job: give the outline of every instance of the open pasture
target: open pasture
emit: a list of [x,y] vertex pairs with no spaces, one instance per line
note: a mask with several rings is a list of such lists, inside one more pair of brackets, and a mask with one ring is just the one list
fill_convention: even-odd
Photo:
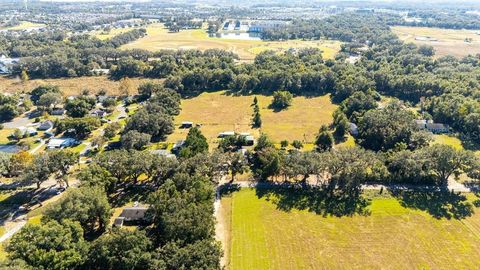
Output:
[[[475,213],[469,217],[458,219],[436,218],[428,210],[433,210],[439,201],[434,199],[422,202],[423,196],[415,195],[416,200],[403,201],[383,195],[375,195],[367,208],[370,214],[337,217],[333,216],[324,216],[305,210],[281,210],[291,205],[304,203],[294,196],[265,196],[253,189],[243,189],[222,199],[221,213],[225,216],[224,222],[227,256],[227,268],[232,270],[243,269],[418,269],[476,269],[480,263],[480,213]],[[469,200],[475,200],[475,195],[468,194]]]
[[34,23],[27,21],[21,21],[19,25],[8,27],[0,27],[0,30],[3,30],[18,31],[31,29],[38,28],[46,26],[44,25],[46,24]]
[[473,55],[480,53],[480,30],[459,30],[435,28],[423,27],[414,27],[396,26],[392,27],[392,31],[399,36],[400,39],[405,42],[412,42],[418,45],[429,45],[434,47],[436,52],[436,56],[441,56],[452,55],[458,57],[462,57],[470,54]]
[[[119,90],[120,83],[119,81],[111,80],[106,76],[95,76],[87,77],[69,78],[47,79],[34,79],[24,82],[23,82],[18,78],[11,78],[3,76],[0,76],[0,92],[19,93],[25,93],[29,92],[36,87],[43,85],[58,85],[64,96],[78,95],[82,93],[83,90],[87,89],[93,94],[103,89],[110,95],[117,95],[121,94]],[[132,94],[135,94],[139,85],[143,82],[148,81],[160,81],[160,80],[140,78],[130,78]]]
[[[338,107],[331,103],[329,95],[311,98],[301,97],[295,97],[291,106],[287,109],[279,112],[275,112],[269,108],[272,98],[271,96],[267,96],[257,95],[262,119],[262,127],[259,129],[251,129],[251,117],[253,113],[253,109],[251,106],[254,96],[237,96],[229,95],[225,92],[220,92],[204,93],[194,98],[183,100],[181,105],[182,109],[180,115],[175,118],[175,123],[177,127],[184,121],[191,121],[197,124],[202,124],[201,131],[207,138],[209,142],[215,141],[218,134],[224,131],[249,132],[257,138],[261,132],[268,134],[271,139],[275,142],[279,142],[286,139],[290,141],[297,140],[309,143],[314,141],[316,135],[321,125],[331,123],[333,111]],[[172,142],[185,138],[189,129],[178,129],[169,137],[167,141]]]
[[212,49],[221,49],[233,52],[239,55],[241,60],[253,60],[256,54],[266,50],[273,50],[279,52],[285,51],[291,48],[301,48],[314,47],[323,50],[325,58],[332,58],[340,49],[341,42],[337,41],[332,41],[328,40],[324,41],[311,41],[295,40],[270,42],[258,40],[244,40],[209,37],[205,29],[183,30],[177,33],[171,33],[162,25],[164,24],[152,24],[147,27],[147,36],[125,45],[120,48],[125,49],[132,49],[136,48],[154,51],[165,49],[197,49],[201,50]]

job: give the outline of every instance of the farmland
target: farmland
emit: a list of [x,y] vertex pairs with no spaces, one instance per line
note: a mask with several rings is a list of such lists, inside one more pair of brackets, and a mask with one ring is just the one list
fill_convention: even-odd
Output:
[[[336,109],[336,105],[332,104],[328,95],[310,98],[302,97],[295,97],[291,107],[284,111],[276,112],[269,108],[272,98],[271,96],[257,96],[263,121],[262,128],[253,130],[251,128],[251,116],[253,112],[251,105],[254,96],[235,96],[229,95],[225,92],[215,92],[211,93],[204,93],[194,98],[183,100],[181,105],[182,110],[179,116],[175,120],[176,126],[180,125],[182,121],[191,121],[202,125],[201,130],[210,142],[214,141],[218,134],[223,131],[249,132],[257,137],[261,131],[268,134],[275,143],[285,139],[291,141],[296,139],[306,142],[313,142],[317,132],[322,124],[329,124],[332,120],[332,112]],[[188,130],[177,129],[168,139],[169,143],[180,139],[184,139]]]
[[241,60],[253,60],[256,54],[266,50],[272,50],[280,52],[293,48],[302,48],[313,47],[318,48],[324,51],[324,57],[331,59],[340,49],[341,42],[335,41],[310,41],[294,40],[269,42],[257,40],[240,40],[217,38],[209,37],[204,29],[186,30],[176,33],[169,33],[167,29],[161,24],[151,24],[146,28],[147,32],[147,36],[131,43],[122,46],[122,49],[132,49],[136,48],[154,51],[164,49],[197,49],[201,50],[212,49],[223,49],[238,54]]
[[[474,269],[480,262],[480,214],[461,219],[434,218],[429,210],[433,209],[436,202],[431,201],[423,206],[432,207],[424,211],[416,209],[406,202],[384,195],[368,195],[374,198],[368,208],[371,214],[337,217],[319,215],[305,210],[280,210],[280,208],[300,202],[291,197],[267,196],[260,198],[253,189],[244,189],[222,199],[222,206],[225,216],[225,221],[229,269],[387,269],[450,269],[457,268]],[[470,200],[474,199],[474,195],[468,194]]]
[[[33,79],[25,82],[21,82],[20,79],[5,77],[0,77],[0,91],[14,93],[28,92],[37,87],[43,85],[55,85],[59,87],[64,96],[79,95],[82,91],[86,89],[93,93],[95,93],[102,89],[106,90],[109,95],[119,95],[119,91],[120,82],[118,81],[108,79],[106,76],[93,76],[91,77],[63,78],[55,79]],[[135,92],[138,86],[144,81],[153,81],[152,79],[134,78],[130,79],[132,88]],[[154,81],[160,81],[158,80],[153,80]]]
[[[462,57],[469,54],[474,55],[480,53],[480,35],[478,30],[461,30],[445,29],[421,27],[412,27],[397,26],[392,27],[392,31],[399,36],[400,39],[405,42],[412,42],[419,45],[429,45],[435,48],[437,56],[441,56],[452,55],[458,57]],[[471,41],[467,43],[466,39],[471,39]],[[431,40],[418,40],[427,38]]]

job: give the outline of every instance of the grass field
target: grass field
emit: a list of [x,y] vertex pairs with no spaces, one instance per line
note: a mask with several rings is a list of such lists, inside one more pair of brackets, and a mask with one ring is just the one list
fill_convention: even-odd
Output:
[[[313,98],[295,97],[291,106],[286,110],[279,112],[275,112],[268,108],[272,98],[271,96],[257,96],[259,101],[260,111],[262,119],[262,129],[251,129],[251,117],[253,110],[251,106],[254,96],[234,96],[225,94],[225,92],[214,92],[212,93],[204,93],[196,97],[182,101],[182,110],[179,116],[175,118],[175,125],[180,125],[182,121],[191,121],[197,124],[202,124],[201,130],[210,142],[214,141],[219,133],[224,131],[249,132],[258,138],[260,132],[267,133],[274,142],[279,142],[285,139],[291,141],[296,139],[306,142],[313,142],[317,132],[322,124],[329,124],[332,120],[332,112],[336,109],[336,105],[332,104],[328,95]],[[186,129],[176,129],[175,133],[169,136],[168,141],[173,142],[185,138],[188,132]]]
[[[462,57],[469,54],[474,55],[480,53],[480,31],[476,30],[460,30],[446,29],[422,27],[412,27],[396,26],[392,28],[393,32],[398,35],[400,39],[406,42],[412,42],[421,45],[429,45],[435,48],[437,56],[454,55],[452,56]],[[423,37],[427,37],[436,39],[436,41],[428,41],[416,40],[416,38],[421,38]],[[464,40],[469,37],[472,41],[468,43]]]
[[259,199],[253,189],[244,189],[222,199],[222,207],[225,212],[227,235],[227,267],[232,270],[241,269],[394,269],[476,269],[480,263],[480,213],[464,219],[433,218],[428,212],[403,207],[397,199],[389,197],[374,198],[368,207],[371,212],[368,216],[323,217],[305,210],[292,210],[288,212],[278,209],[274,198],[269,201],[264,197]]
[[463,150],[464,148],[461,140],[455,137],[444,134],[435,134],[437,135],[433,135],[434,140],[433,143],[436,144],[442,144],[449,145],[453,147],[458,150]]
[[97,31],[93,32],[93,35],[101,40],[106,40],[111,38],[115,36],[129,31],[134,29],[136,28],[114,28],[107,32],[105,31]]
[[269,42],[257,40],[240,40],[209,37],[204,29],[184,30],[178,33],[170,33],[164,28],[162,24],[152,24],[147,27],[147,36],[131,43],[122,46],[123,49],[130,49],[137,48],[155,51],[163,49],[198,49],[203,50],[216,48],[230,51],[238,54],[241,60],[250,60],[254,59],[255,55],[268,49],[278,51],[284,51],[290,48],[299,48],[314,47],[319,48],[324,51],[324,58],[332,58],[340,49],[341,42],[337,41],[309,41],[295,40],[276,42]]
[[[29,92],[37,86],[50,84],[59,86],[62,93],[66,96],[75,95],[79,95],[84,89],[88,89],[93,94],[103,89],[106,90],[109,95],[119,95],[119,88],[120,84],[119,81],[110,80],[105,76],[98,76],[74,78],[44,79],[33,79],[26,82],[22,82],[18,79],[0,76],[0,92],[25,92],[25,93]],[[145,81],[161,81],[156,79],[134,78],[129,79],[132,83],[133,95],[136,91],[138,85]]]
[[25,30],[33,28],[43,27],[46,25],[44,24],[34,23],[26,21],[22,21],[19,25],[11,27],[0,27],[0,30],[7,30],[16,31]]

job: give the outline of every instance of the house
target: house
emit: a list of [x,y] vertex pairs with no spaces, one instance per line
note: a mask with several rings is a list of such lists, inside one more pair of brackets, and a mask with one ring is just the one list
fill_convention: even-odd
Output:
[[234,136],[235,134],[235,132],[233,131],[227,131],[219,133],[218,138],[224,138],[230,136]]
[[186,122],[182,122],[180,128],[182,128],[187,129],[192,127],[193,126],[193,122],[184,121]]
[[349,123],[349,131],[352,136],[357,136],[358,134],[358,127],[357,125],[353,123]]
[[264,32],[268,30],[274,30],[285,26],[289,23],[285,21],[271,20],[266,20],[264,21],[256,21],[251,24],[248,31],[251,32],[260,33]]
[[90,70],[91,74],[96,75],[107,75],[111,72],[110,71],[109,69],[94,69]]
[[[37,130],[31,127],[19,127],[18,130],[20,131],[20,135],[23,137],[29,136],[28,137],[37,135],[38,134]],[[15,137],[15,134],[13,134],[11,135]]]
[[169,151],[164,149],[159,149],[161,150],[155,150],[149,151],[153,154],[160,155],[158,156],[163,156],[167,158],[176,158],[176,156]]
[[426,129],[431,132],[435,134],[448,133],[449,133],[450,130],[448,125],[440,123],[427,123],[425,126]]
[[91,115],[94,116],[102,118],[107,115],[107,112],[104,111],[99,109],[97,109],[93,111],[92,110]]
[[415,122],[417,126],[420,130],[427,130],[435,134],[445,133],[449,133],[450,130],[448,125],[440,123],[435,123],[431,120],[427,120],[421,119],[419,120],[415,120]]
[[54,125],[54,123],[52,121],[48,120],[43,122],[37,127],[37,130],[45,131],[49,131],[49,130],[53,129]]
[[149,208],[144,206],[138,206],[138,204],[136,204],[132,207],[128,207],[124,208],[119,216],[114,221],[114,226],[120,227],[123,226],[124,222],[144,222],[146,219],[146,214]]
[[13,66],[19,63],[19,58],[9,58],[3,55],[1,56],[0,57],[0,74],[11,74]]
[[173,153],[177,154],[183,146],[185,143],[185,141],[183,140],[179,140],[181,141],[177,141],[173,146],[172,149],[172,153]]
[[73,138],[51,138],[47,145],[47,149],[62,149],[68,147],[74,146],[74,145],[78,144],[77,140],[76,140]]
[[245,137],[245,142],[247,146],[251,146],[255,144],[255,141],[254,136],[250,135],[246,136]]
[[65,114],[66,110],[62,108],[55,108],[57,109],[53,109],[50,114],[53,115],[60,116]]

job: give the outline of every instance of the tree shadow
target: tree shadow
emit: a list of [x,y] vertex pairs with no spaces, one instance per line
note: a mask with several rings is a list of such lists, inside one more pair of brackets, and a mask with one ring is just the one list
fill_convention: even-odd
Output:
[[288,212],[294,209],[301,210],[306,210],[325,217],[330,216],[340,217],[345,216],[361,215],[368,216],[371,212],[366,208],[370,205],[370,201],[362,197],[360,190],[346,190],[330,189],[326,187],[317,187],[302,185],[287,185],[284,184],[273,187],[269,187],[257,186],[256,191],[257,198],[265,198],[277,205],[277,209]]
[[438,219],[444,218],[449,219],[463,219],[472,215],[474,211],[473,204],[467,201],[466,195],[444,189],[433,189],[431,190],[424,190],[420,191],[414,190],[390,190],[393,196],[398,199],[403,207],[421,210],[427,212],[434,217]]
[[217,192],[218,199],[223,198],[221,197],[229,196],[233,193],[238,191],[242,188],[241,187],[239,184],[229,183],[225,183],[219,186],[218,186],[217,190],[218,194]]
[[141,202],[145,202],[150,194],[155,190],[151,186],[145,185],[131,185],[129,186],[125,186],[120,188],[114,193],[109,195],[109,200],[113,208],[114,207],[121,207],[125,205],[130,202],[136,201]]

